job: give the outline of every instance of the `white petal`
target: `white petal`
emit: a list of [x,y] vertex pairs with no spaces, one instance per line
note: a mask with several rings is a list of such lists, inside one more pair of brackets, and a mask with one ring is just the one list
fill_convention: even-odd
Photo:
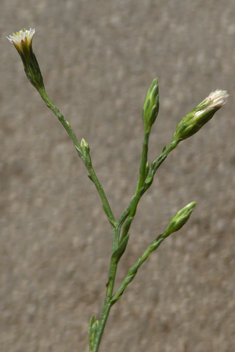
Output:
[[35,34],[35,29],[31,29],[30,27],[30,30],[25,30],[25,29],[18,31],[20,32],[13,33],[13,35],[9,35],[7,38],[9,41],[18,46],[22,46],[21,45],[22,40],[25,41],[31,42],[34,34]]

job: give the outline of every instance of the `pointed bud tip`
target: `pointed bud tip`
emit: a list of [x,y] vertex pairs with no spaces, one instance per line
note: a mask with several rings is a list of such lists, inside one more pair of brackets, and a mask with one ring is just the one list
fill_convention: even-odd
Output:
[[213,103],[209,106],[211,107],[215,107],[220,108],[226,103],[229,96],[229,95],[226,90],[216,90],[213,92],[211,92],[207,98],[207,101]]
[[188,220],[196,205],[196,204],[195,200],[194,202],[191,202],[184,207],[176,213],[169,223],[163,235],[164,238],[168,237],[171,234],[179,230]]
[[83,144],[88,145],[88,144],[84,138],[81,139],[81,144]]
[[89,155],[89,151],[90,151],[89,145],[85,139],[83,138],[82,138],[80,143],[80,147],[82,148],[83,153],[86,153],[83,155]]
[[159,109],[159,92],[158,79],[154,78],[146,95],[145,101],[143,107],[143,119],[145,126],[146,129],[150,129],[157,117]]

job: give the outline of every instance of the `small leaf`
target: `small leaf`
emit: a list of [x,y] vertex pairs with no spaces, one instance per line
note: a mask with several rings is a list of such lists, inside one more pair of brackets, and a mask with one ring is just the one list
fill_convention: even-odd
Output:
[[95,337],[99,326],[99,322],[97,319],[95,322],[95,319],[93,315],[92,316],[89,323],[88,335],[89,345],[91,349],[92,349],[94,342]]
[[153,180],[153,176],[152,175],[148,177],[145,179],[145,184],[149,186],[152,184]]
[[117,263],[118,262],[125,251],[126,247],[127,244],[129,239],[129,235],[127,235],[121,242],[118,247],[113,253],[112,255],[112,259]]
[[92,317],[90,319],[88,331],[88,338],[90,343],[91,343],[92,331],[92,327],[95,321],[94,315],[92,315]]
[[110,211],[108,207],[106,207],[103,203],[103,209],[109,221],[112,226],[112,227],[116,227],[116,225],[115,221],[113,221],[110,215]]
[[92,179],[91,175],[87,175],[88,178],[94,183],[93,179]]

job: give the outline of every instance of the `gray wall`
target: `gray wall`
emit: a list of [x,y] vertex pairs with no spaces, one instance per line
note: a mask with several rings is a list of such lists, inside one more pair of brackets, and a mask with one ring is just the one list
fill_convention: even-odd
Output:
[[84,167],[62,127],[26,79],[21,61],[14,47],[4,37],[22,28],[36,28],[33,46],[42,70],[48,93],[70,122],[80,140],[83,136],[89,143],[95,168],[117,217],[127,206],[135,186],[139,164],[143,131],[141,114],[144,97],[153,77],[159,77],[161,111],[153,129],[150,148],[150,159],[157,157],[165,144],[169,143],[175,128],[181,118],[215,89],[227,89],[230,95],[229,101],[199,133],[181,144],[169,157],[161,167],[153,185],[143,199],[131,232],[131,240],[118,272],[118,283],[152,240],[163,230],[174,213],[190,201],[197,200],[197,206],[188,224],[178,233],[169,238],[148,260],[122,298],[114,307],[104,337],[101,351],[148,352],[231,352],[235,350],[235,323],[234,278],[235,256],[234,211],[235,161],[234,142],[235,124],[234,113],[235,1],[187,0],[119,0],[115,1],[93,0],[10,1],[2,0],[0,4],[1,20],[0,90],[1,106],[0,151],[1,216],[0,337],[2,352],[44,352],[87,351],[87,329],[89,318],[93,313],[98,319],[105,291],[111,246],[111,231],[102,211],[100,201]]

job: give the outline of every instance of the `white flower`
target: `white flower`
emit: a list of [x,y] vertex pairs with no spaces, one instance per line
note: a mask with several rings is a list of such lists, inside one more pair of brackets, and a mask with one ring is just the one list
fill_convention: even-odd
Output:
[[194,119],[198,117],[202,114],[211,109],[215,109],[213,108],[220,109],[227,101],[228,95],[227,91],[223,90],[217,90],[215,91],[210,93],[209,95],[201,104],[206,105],[205,109],[203,109],[199,111],[197,111],[194,117]]
[[31,27],[29,30],[23,29],[18,32],[14,33],[13,34],[8,36],[7,39],[12,43],[13,43],[17,50],[23,53],[24,53],[24,48],[22,45],[23,43],[26,47],[30,47],[31,46],[33,37],[35,33],[35,29],[31,29]]
[[223,90],[217,90],[209,94],[209,96],[207,98],[208,101],[212,101],[212,103],[211,107],[217,107],[219,108],[223,106],[226,102],[229,95],[228,95],[227,91]]
[[32,40],[35,33],[35,29],[28,29],[30,30],[23,29],[18,32],[14,33],[6,38],[14,45],[20,56],[22,60],[27,78],[28,78],[31,83],[37,90],[44,89],[43,78],[35,55],[32,48]]

